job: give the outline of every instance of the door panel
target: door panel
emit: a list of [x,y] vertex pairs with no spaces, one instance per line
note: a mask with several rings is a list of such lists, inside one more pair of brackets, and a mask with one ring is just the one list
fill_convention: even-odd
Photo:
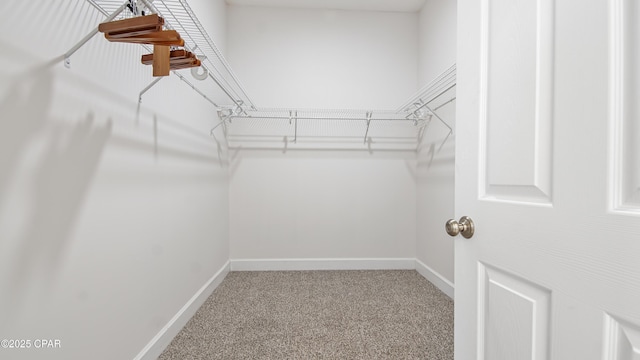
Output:
[[640,3],[636,0],[614,0],[612,4],[612,52],[611,87],[613,107],[611,116],[614,123],[614,154],[615,179],[614,208],[640,213],[640,122],[636,119],[640,118],[640,103],[637,96],[640,92]]
[[636,0],[517,0],[458,0],[458,32],[455,217],[469,216],[475,221],[475,234],[471,239],[455,238],[455,321],[456,359],[516,360],[523,359],[639,360],[640,343],[640,165],[640,3]]
[[484,348],[484,359],[521,359],[542,360],[548,358],[548,337],[550,326],[550,312],[551,294],[549,290],[513,275],[480,263],[478,272],[484,277],[479,282],[479,309],[483,309],[479,315],[479,327],[484,329],[484,339],[480,339],[480,343]]
[[640,360],[640,328],[635,325],[620,321],[611,316],[607,315],[605,321],[607,328],[606,346],[604,360]]
[[551,200],[552,100],[553,70],[553,2],[549,0],[532,1],[528,0],[509,1],[485,0],[482,4],[482,29],[481,50],[482,54],[481,85],[481,133],[486,151],[481,156],[485,163],[481,165],[481,180],[487,181],[482,187],[486,199],[511,200],[548,204]]

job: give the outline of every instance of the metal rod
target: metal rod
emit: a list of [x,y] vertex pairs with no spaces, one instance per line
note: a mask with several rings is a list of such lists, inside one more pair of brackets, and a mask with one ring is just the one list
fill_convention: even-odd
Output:
[[455,95],[454,97],[438,106],[433,109],[434,111],[438,110],[448,104],[456,100],[456,99]]
[[226,89],[216,78],[212,76],[210,70],[208,73],[209,76],[223,91],[238,107],[242,108],[241,104],[239,103],[238,102]]
[[222,121],[222,126],[224,137],[226,144],[227,148],[229,148],[228,133],[228,126],[226,123],[226,121]]
[[444,124],[450,131],[450,133],[453,133],[453,129],[439,116],[430,108],[426,104],[424,105],[423,105],[426,109],[430,111],[433,115],[434,116]]
[[194,86],[194,85],[184,78],[184,76],[179,73],[175,71],[172,71],[175,75],[179,77],[180,79],[186,83],[195,91],[202,96],[215,107],[218,108],[219,106],[208,97],[204,93]]
[[[88,34],[75,45],[67,51],[64,55],[65,64],[68,68],[69,64],[69,60],[70,56],[74,54],[77,51],[83,46],[99,32],[98,27],[97,27]],[[117,9],[117,10],[106,18],[103,22],[108,22],[112,20],[120,14],[126,7],[126,2]],[[100,11],[104,13],[99,7],[95,7]],[[92,1],[92,5],[96,6]]]
[[367,141],[367,137],[370,125],[371,120],[372,112],[367,112],[366,114],[367,120],[366,118],[367,124],[367,126],[365,134],[363,143],[367,144],[366,143]]
[[161,80],[162,80],[163,77],[158,77],[142,90],[139,94],[139,102],[142,102],[142,95],[145,93]]
[[[369,119],[365,118],[358,118],[336,117],[299,117],[296,119],[303,120],[324,120],[331,121],[329,120],[346,121],[350,120],[357,121],[368,121],[366,120],[375,121],[413,121],[413,119],[399,118],[373,118]],[[246,116],[234,115],[230,118],[251,119],[261,119],[288,120],[291,119],[287,116],[252,116],[250,115]]]
[[[421,105],[417,107],[409,114],[404,117],[407,118],[412,115],[415,116],[416,116],[416,112],[422,108],[427,106],[428,103],[427,102],[423,102],[422,105]],[[444,93],[455,86],[457,85],[454,83],[446,89],[441,92],[439,96],[434,97],[434,99],[441,95],[443,93]],[[440,108],[442,106],[439,106],[436,110]],[[418,100],[422,102],[422,99],[420,99]],[[452,101],[451,99],[449,102]],[[452,98],[455,99],[455,98],[456,97]]]
[[231,77],[236,84],[238,88],[245,98],[249,103],[252,109],[257,109],[253,103],[250,98],[246,93],[243,86],[226,60],[216,45],[214,41],[210,38],[208,34],[203,27],[186,1],[181,0],[179,1],[192,21],[195,26],[200,32],[202,36],[208,44],[224,68]]
[[436,152],[437,153],[439,153],[446,142],[452,133],[452,131],[451,130],[443,140],[442,142],[438,148]]
[[218,117],[220,118],[220,122],[214,126],[211,130],[211,134],[213,134],[214,130],[218,128],[218,126],[219,126],[225,123],[230,117],[231,116],[225,116],[220,113],[222,112],[218,110]]
[[456,64],[454,64],[421,89],[413,96],[398,108],[397,113],[404,111],[415,102],[421,99],[426,99],[428,103],[429,101],[438,96],[446,90],[443,91],[439,88],[453,82],[455,86],[456,78]]
[[[148,9],[152,11],[155,10],[154,9],[148,1],[146,0],[140,0],[146,7]],[[157,13],[157,9],[155,9],[156,10]]]
[[298,120],[297,115],[298,113],[296,109],[295,114],[295,128],[294,139],[294,143],[297,143],[297,130]]
[[431,118],[426,122],[425,126],[421,127],[418,132],[417,144],[416,148],[416,152],[418,152],[420,151],[420,147],[424,138],[424,135],[431,122]]
[[220,164],[222,165],[221,150],[221,146],[216,137],[214,135],[214,139],[216,143],[217,153]]
[[224,119],[221,121],[213,127],[210,131],[211,134],[213,134],[214,130],[217,129],[217,128],[225,123],[226,119]]
[[[346,135],[340,136],[336,135],[334,136],[308,135],[306,136],[301,136],[301,139],[312,139],[315,141],[322,141],[330,143],[335,139],[347,139],[354,143],[361,143],[361,136],[350,136]],[[387,137],[379,136],[376,141],[377,143],[390,142],[401,142],[405,144],[414,144],[416,140],[416,136],[389,136]],[[282,135],[237,135],[228,135],[232,140],[241,139],[246,139],[256,141],[261,141],[260,139],[281,139]]]

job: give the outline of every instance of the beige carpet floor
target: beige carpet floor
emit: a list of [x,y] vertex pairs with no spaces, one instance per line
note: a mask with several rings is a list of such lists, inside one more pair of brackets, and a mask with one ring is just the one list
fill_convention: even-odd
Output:
[[395,270],[391,271],[307,271],[231,272],[218,287],[158,359],[164,360],[213,359],[425,359],[444,360],[453,359],[453,301],[413,270]]

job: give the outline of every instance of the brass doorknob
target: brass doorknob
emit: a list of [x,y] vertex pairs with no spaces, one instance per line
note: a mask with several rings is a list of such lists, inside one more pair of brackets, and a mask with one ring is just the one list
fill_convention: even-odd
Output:
[[455,220],[451,219],[447,221],[445,227],[447,233],[451,236],[456,236],[461,233],[464,238],[471,238],[474,233],[474,224],[471,218],[467,216],[461,217],[459,222]]

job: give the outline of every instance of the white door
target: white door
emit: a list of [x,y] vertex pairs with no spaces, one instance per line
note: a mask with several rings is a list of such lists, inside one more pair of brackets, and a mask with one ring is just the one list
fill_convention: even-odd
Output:
[[458,0],[458,68],[456,138],[456,217],[470,216],[476,224],[473,238],[455,237],[455,359],[460,360],[478,359],[495,360],[545,359],[566,360],[640,360],[640,0]]

